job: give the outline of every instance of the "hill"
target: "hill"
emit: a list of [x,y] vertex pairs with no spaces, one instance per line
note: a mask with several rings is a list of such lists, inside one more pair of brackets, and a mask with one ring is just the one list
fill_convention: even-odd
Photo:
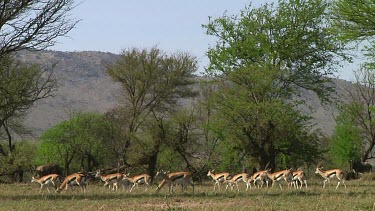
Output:
[[[30,112],[26,120],[26,124],[34,131],[36,136],[39,136],[42,132],[63,120],[67,119],[70,111],[94,111],[102,113],[112,108],[116,105],[120,87],[118,84],[113,83],[109,76],[105,73],[103,65],[114,62],[119,56],[111,53],[90,51],[80,52],[39,51],[35,52],[29,52],[25,51],[17,54],[17,59],[27,62],[38,63],[42,65],[51,65],[55,64],[54,72],[58,79],[58,90],[54,97],[39,101]],[[311,92],[304,92],[303,97],[307,102],[307,107],[300,108],[305,112],[311,113],[314,118],[315,127],[322,129],[324,133],[328,135],[332,134],[335,124],[333,115],[337,113],[337,109],[332,105],[322,106],[319,100],[315,94]],[[337,89],[337,93],[341,94],[345,93],[345,89],[351,88],[352,83],[334,78],[334,82]]]

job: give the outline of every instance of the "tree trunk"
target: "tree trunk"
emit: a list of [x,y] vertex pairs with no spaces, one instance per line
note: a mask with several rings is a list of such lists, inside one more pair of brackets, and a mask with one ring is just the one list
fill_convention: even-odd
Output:
[[263,151],[264,152],[261,152],[259,158],[258,156],[258,160],[260,167],[259,171],[260,170],[262,170],[271,169],[272,171],[275,170],[276,166],[275,157],[268,155],[269,154]]
[[153,151],[150,157],[149,156],[148,165],[148,173],[151,177],[152,182],[156,171],[157,161],[158,156],[160,147],[160,142],[159,142],[155,144],[154,147]]
[[15,149],[14,145],[12,143],[12,137],[8,127],[4,124],[3,125],[4,129],[6,132],[8,139],[9,155],[12,154],[12,153]]
[[375,136],[374,138],[373,136],[372,141],[370,145],[364,153],[361,159],[362,162],[366,162],[368,159],[370,154],[373,150],[375,145]]

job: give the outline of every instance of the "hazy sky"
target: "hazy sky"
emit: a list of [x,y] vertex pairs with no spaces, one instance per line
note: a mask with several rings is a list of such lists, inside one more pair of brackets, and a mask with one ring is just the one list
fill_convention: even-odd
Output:
[[[134,47],[141,48],[149,48],[155,46],[168,53],[179,51],[188,52],[197,57],[199,64],[199,72],[203,71],[204,66],[207,66],[208,60],[205,54],[209,46],[212,46],[215,42],[214,37],[206,35],[202,25],[208,23],[208,16],[219,17],[226,11],[231,15],[239,14],[239,12],[251,3],[254,8],[264,3],[277,2],[276,0],[168,0],[85,0],[72,11],[72,17],[81,20],[76,27],[68,35],[69,37],[57,39],[60,43],[49,49],[63,51],[99,51],[110,52],[118,54],[121,50]],[[339,72],[339,77],[348,80],[353,79],[347,66],[345,69]]]

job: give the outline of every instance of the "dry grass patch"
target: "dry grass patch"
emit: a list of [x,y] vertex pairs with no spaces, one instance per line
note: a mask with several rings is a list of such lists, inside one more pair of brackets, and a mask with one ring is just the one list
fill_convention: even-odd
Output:
[[254,189],[245,192],[245,187],[241,185],[241,191],[213,191],[212,185],[196,185],[195,192],[193,195],[190,187],[187,193],[182,193],[180,188],[175,188],[175,195],[168,195],[167,188],[163,188],[159,193],[155,193],[155,187],[145,192],[143,188],[135,189],[131,194],[126,190],[122,190],[117,192],[113,192],[99,185],[90,185],[85,195],[78,189],[59,194],[53,193],[48,193],[46,189],[39,195],[39,187],[35,184],[1,184],[0,201],[2,210],[289,210],[293,209],[306,210],[375,210],[374,206],[375,200],[375,181],[347,181],[348,188],[341,187],[335,191],[335,184],[334,180],[329,188],[323,189],[320,179],[315,181],[310,181],[309,188],[300,190],[290,189],[285,188],[281,190],[275,187],[272,188]]

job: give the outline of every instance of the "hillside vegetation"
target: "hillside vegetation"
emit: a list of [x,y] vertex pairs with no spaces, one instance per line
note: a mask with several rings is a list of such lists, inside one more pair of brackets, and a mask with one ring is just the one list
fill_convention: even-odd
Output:
[[[16,58],[23,61],[45,65],[55,65],[53,70],[59,82],[58,89],[55,96],[38,102],[33,110],[31,110],[26,121],[37,137],[47,129],[68,118],[68,111],[95,111],[103,113],[114,107],[118,101],[116,100],[119,93],[119,85],[114,83],[104,71],[104,65],[115,61],[118,55],[112,53],[91,51],[77,52],[43,51],[31,52],[24,51],[18,54]],[[301,108],[306,112],[311,112],[314,118],[313,123],[316,123],[316,128],[321,128],[324,133],[328,135],[332,134],[335,125],[334,116],[338,113],[334,103],[323,106],[316,95],[311,92],[304,92],[303,97],[307,103],[307,107]],[[334,79],[337,95],[331,97],[334,99],[346,99],[338,96],[345,95],[347,89],[351,89],[352,83],[338,79]]]

